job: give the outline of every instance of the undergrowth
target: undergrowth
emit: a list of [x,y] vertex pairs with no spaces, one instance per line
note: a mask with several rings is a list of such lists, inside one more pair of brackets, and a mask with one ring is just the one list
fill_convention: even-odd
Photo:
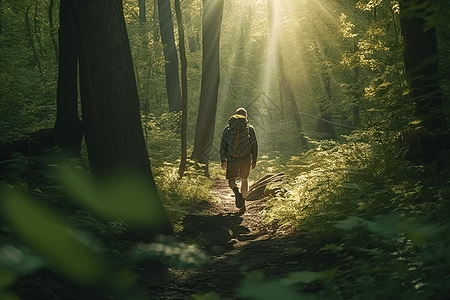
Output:
[[[210,178],[204,176],[204,171],[201,165],[193,160],[187,159],[186,169],[182,177],[179,176],[180,156],[180,148],[181,144],[179,130],[181,113],[166,113],[156,117],[150,114],[143,117],[143,122],[146,135],[146,140],[152,167],[152,171],[161,199],[174,226],[174,230],[178,231],[182,230],[182,219],[187,213],[192,202],[197,199],[214,200],[212,192],[212,183]],[[193,152],[189,148],[188,153]]]
[[269,284],[273,287],[286,293],[286,299],[296,299],[301,293],[291,293],[297,283],[321,282],[324,290],[312,299],[419,299],[449,299],[450,245],[448,220],[449,214],[449,190],[444,170],[432,165],[416,165],[403,160],[403,150],[396,142],[396,134],[371,130],[362,132],[355,132],[340,142],[329,141],[313,142],[314,147],[305,153],[291,157],[284,167],[273,160],[275,166],[271,165],[269,160],[264,158],[260,165],[265,172],[284,172],[288,179],[281,183],[273,183],[268,189],[277,191],[276,195],[269,197],[264,214],[265,221],[296,225],[301,231],[326,245],[321,251],[331,252],[335,257],[335,272],[324,280],[322,272],[306,272],[295,273],[280,281],[263,279],[253,284],[245,283],[246,289],[243,293],[252,299],[259,299],[255,287]]
[[[237,290],[238,297],[250,299],[298,299],[303,296],[312,299],[449,299],[450,273],[449,202],[450,190],[444,169],[437,164],[425,165],[412,164],[403,159],[403,150],[397,142],[395,133],[366,130],[352,133],[339,141],[310,141],[310,150],[290,155],[274,151],[260,155],[256,169],[250,172],[250,182],[268,173],[284,173],[287,180],[267,187],[276,193],[268,198],[263,217],[266,222],[293,224],[301,231],[323,245],[322,251],[329,253],[334,259],[334,268],[325,271],[299,270],[279,279],[266,278],[261,271],[250,271]],[[206,260],[205,255],[193,248],[172,240],[159,240],[145,247],[125,247],[121,238],[136,219],[145,222],[143,211],[154,211],[156,207],[140,202],[135,183],[122,180],[111,185],[113,191],[132,190],[125,201],[115,201],[106,208],[94,203],[100,199],[116,196],[99,189],[91,194],[77,184],[72,186],[73,195],[69,195],[59,179],[66,166],[41,162],[43,158],[32,158],[31,165],[40,164],[48,167],[33,169],[35,173],[29,174],[28,158],[18,156],[2,183],[3,188],[0,225],[0,299],[15,299],[29,289],[21,283],[23,278],[36,282],[47,280],[36,292],[51,295],[62,283],[49,275],[54,273],[63,277],[70,283],[92,292],[92,285],[109,292],[109,297],[134,299],[135,276],[131,267],[143,261],[164,261],[178,267],[196,267]],[[182,220],[194,199],[213,200],[211,179],[204,176],[204,168],[190,159],[182,179],[178,176],[179,160],[178,114],[168,114],[160,117],[147,116],[145,120],[148,144],[154,178],[161,198],[176,231],[181,230]],[[210,162],[211,177],[224,177],[224,172],[218,162]],[[319,284],[321,291],[314,293],[301,291],[300,286]],[[72,162],[72,167],[87,175],[89,171],[81,160]],[[213,292],[203,295],[196,295],[197,299],[220,299]],[[80,179],[81,186],[90,186]]]

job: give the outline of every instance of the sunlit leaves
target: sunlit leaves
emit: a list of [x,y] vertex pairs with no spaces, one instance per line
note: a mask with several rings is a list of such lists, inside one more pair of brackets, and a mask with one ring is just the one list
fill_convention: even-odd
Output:
[[[368,0],[370,1],[365,0],[366,1],[359,1],[356,5],[357,8],[364,10],[371,10],[378,6],[382,3],[383,0]],[[366,2],[367,1],[367,3],[363,3]]]
[[347,21],[347,14],[346,16],[343,12],[339,17],[339,21],[341,25],[341,27],[339,30],[339,31],[345,39],[346,38],[353,38],[357,36],[359,34],[355,33],[352,33],[352,31],[355,26],[355,25],[350,22]]

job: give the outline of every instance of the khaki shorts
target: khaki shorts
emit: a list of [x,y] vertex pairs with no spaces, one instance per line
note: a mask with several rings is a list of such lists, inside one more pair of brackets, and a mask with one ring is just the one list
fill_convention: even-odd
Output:
[[227,161],[226,179],[230,180],[231,179],[241,178],[245,179],[248,178],[250,170],[251,162],[251,155],[247,155],[246,157],[233,159]]

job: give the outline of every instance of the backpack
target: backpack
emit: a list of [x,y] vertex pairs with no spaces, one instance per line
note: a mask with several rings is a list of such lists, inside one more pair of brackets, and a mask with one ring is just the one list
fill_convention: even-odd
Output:
[[251,149],[249,129],[249,125],[245,117],[240,115],[234,115],[229,118],[229,124],[228,147],[228,152],[230,157],[244,157],[249,154]]

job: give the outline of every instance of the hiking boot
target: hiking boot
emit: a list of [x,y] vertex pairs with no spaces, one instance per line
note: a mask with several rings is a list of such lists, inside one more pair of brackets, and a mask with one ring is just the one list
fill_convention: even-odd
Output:
[[243,199],[242,195],[239,191],[237,187],[234,187],[233,190],[234,194],[235,192],[235,197],[236,199],[235,204],[237,208],[241,208],[242,207],[244,203],[243,204]]
[[242,199],[243,204],[241,208],[239,209],[239,213],[242,214],[244,214],[246,210],[245,200],[247,199]]

